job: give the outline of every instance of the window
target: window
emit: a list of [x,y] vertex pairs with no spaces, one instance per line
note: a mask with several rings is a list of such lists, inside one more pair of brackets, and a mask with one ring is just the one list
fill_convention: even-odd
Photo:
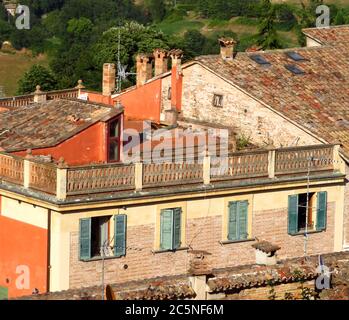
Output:
[[228,231],[228,240],[235,241],[248,239],[248,201],[235,201],[229,203]]
[[[307,194],[290,195],[288,202],[288,233],[292,235],[304,231],[307,225],[309,231],[314,230],[321,231],[326,229],[327,203],[327,192],[318,192],[317,194],[313,193],[309,193],[309,197],[307,197]],[[308,220],[307,217],[307,202],[308,204]],[[314,205],[316,200],[316,206]]]
[[305,72],[295,65],[285,65],[285,68],[291,72],[296,75],[304,75],[305,73]]
[[161,211],[160,224],[160,250],[175,250],[181,247],[181,218],[182,212],[181,208],[175,208],[173,209],[165,209]]
[[120,120],[118,119],[114,121],[113,121],[108,124],[108,162],[116,162],[120,160],[120,151],[119,153],[120,147]]
[[218,107],[223,107],[223,95],[218,94],[214,94],[213,101],[213,106]]
[[251,59],[257,63],[261,65],[265,65],[269,66],[270,64],[270,62],[266,60],[263,56],[256,54],[248,56],[251,58],[249,59]]
[[167,99],[170,100],[172,99],[172,88],[170,87],[168,88]]
[[286,52],[286,55],[293,60],[298,62],[299,61],[304,61],[308,60],[306,59],[298,53],[293,51],[289,51],[291,52]]
[[126,252],[126,215],[116,215],[114,218],[114,234],[111,238],[109,230],[110,226],[111,216],[99,217],[80,219],[80,260],[88,260],[92,258],[96,258],[101,257],[102,253],[101,250],[106,245],[113,248],[113,253],[115,257],[125,256]]

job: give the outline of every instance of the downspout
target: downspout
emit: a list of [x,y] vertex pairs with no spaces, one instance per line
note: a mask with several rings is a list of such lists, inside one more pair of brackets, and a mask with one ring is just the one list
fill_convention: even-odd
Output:
[[50,275],[51,267],[50,263],[51,259],[51,211],[52,210],[48,209],[47,229],[47,268],[46,291],[49,292],[50,292]]

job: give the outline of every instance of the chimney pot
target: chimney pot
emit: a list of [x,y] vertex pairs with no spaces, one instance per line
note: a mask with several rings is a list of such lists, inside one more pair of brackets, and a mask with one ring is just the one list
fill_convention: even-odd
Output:
[[167,72],[168,70],[168,53],[166,50],[162,49],[155,49],[153,53],[155,60],[155,76],[157,76]]
[[138,54],[136,59],[137,61],[137,87],[144,85],[147,81],[151,79],[153,74],[152,67],[152,60],[153,56],[152,55],[144,54]]
[[220,53],[223,60],[232,60],[234,57],[234,48],[237,43],[234,39],[230,38],[221,38],[219,39],[220,49],[221,47]]
[[115,91],[116,71],[115,64],[111,63],[105,63],[103,66],[103,95],[105,96],[109,96]]

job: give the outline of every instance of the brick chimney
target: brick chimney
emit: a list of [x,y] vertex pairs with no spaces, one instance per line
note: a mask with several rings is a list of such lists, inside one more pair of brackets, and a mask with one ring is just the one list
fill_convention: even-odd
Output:
[[237,43],[234,39],[230,38],[221,38],[219,39],[220,49],[220,53],[223,60],[232,60],[234,57],[234,48]]
[[168,53],[166,50],[162,49],[155,49],[153,53],[155,60],[155,76],[157,76],[167,72],[168,70]]
[[110,96],[115,90],[116,75],[116,71],[115,64],[111,63],[105,63],[103,66],[103,95],[106,96]]
[[169,54],[172,60],[171,89],[171,108],[176,110],[179,112],[181,111],[182,97],[183,76],[182,69],[181,60],[183,56],[183,51],[178,49],[174,49],[169,52]]
[[147,81],[151,79],[153,75],[152,64],[153,55],[143,54],[138,54],[136,59],[137,61],[137,87],[144,85]]
[[38,84],[36,87],[36,91],[34,93],[34,102],[37,103],[42,103],[46,102],[47,98],[46,93],[42,91],[41,92],[41,88]]

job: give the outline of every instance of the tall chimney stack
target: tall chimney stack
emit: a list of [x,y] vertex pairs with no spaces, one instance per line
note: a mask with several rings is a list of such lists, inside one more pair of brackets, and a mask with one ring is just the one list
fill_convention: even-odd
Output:
[[221,38],[219,39],[220,49],[220,53],[223,60],[233,60],[234,56],[234,48],[237,43],[234,39],[230,38]]
[[179,49],[174,49],[169,52],[169,56],[170,55],[172,60],[171,89],[171,108],[178,111],[179,113],[181,110],[182,100],[182,96],[183,76],[182,69],[181,60],[183,56],[183,51]]
[[144,85],[147,81],[151,79],[153,75],[152,64],[152,60],[153,56],[152,55],[144,54],[138,54],[136,60],[137,58],[137,87]]
[[105,63],[103,66],[103,95],[106,96],[110,96],[115,90],[116,75],[116,71],[115,64],[109,63]]
[[155,60],[155,76],[157,76],[167,72],[168,70],[168,53],[166,50],[162,49],[155,49],[153,53]]

